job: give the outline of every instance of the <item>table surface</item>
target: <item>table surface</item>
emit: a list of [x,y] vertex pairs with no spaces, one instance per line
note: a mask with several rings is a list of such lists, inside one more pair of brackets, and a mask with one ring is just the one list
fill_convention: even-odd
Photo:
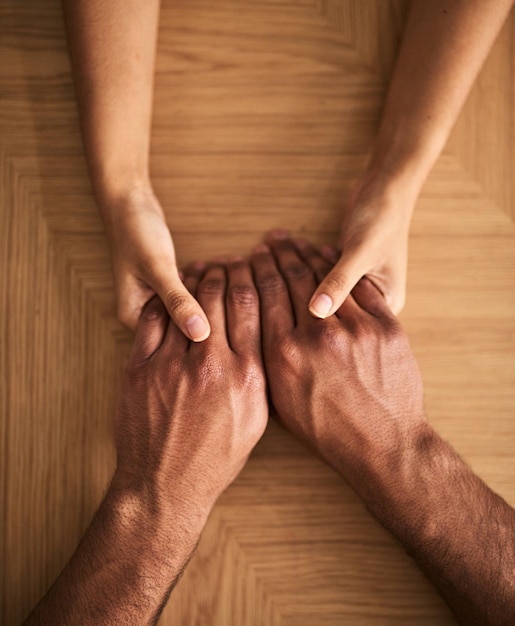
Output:
[[[0,622],[17,624],[54,579],[74,549],[100,499],[114,466],[112,415],[131,336],[117,322],[107,242],[92,196],[82,151],[59,0],[4,0],[0,8],[0,307],[1,506],[0,561],[5,572],[1,583]],[[269,228],[285,226],[317,243],[335,242],[350,183],[357,177],[372,143],[405,14],[405,1],[337,1],[176,0],[163,3],[158,47],[151,162],[154,185],[169,218],[180,263],[224,253],[246,253]],[[422,369],[429,420],[491,487],[515,505],[515,213],[514,174],[515,20],[511,14],[419,199],[411,232],[407,306],[401,316]],[[370,515],[345,483],[272,422],[244,471],[215,507],[195,557],[162,616],[161,624],[220,626],[441,625],[454,623],[447,608],[407,555]]]

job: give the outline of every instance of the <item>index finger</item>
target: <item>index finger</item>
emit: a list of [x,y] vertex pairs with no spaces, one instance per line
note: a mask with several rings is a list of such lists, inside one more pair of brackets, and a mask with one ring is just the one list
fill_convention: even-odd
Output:
[[226,298],[227,331],[230,344],[233,351],[240,356],[245,354],[260,358],[261,352],[260,322],[259,299],[254,283],[250,265],[242,257],[229,260],[226,267],[228,282]]
[[251,263],[260,300],[263,341],[268,345],[275,340],[293,331],[294,327],[294,318],[289,294],[287,286],[277,267],[276,263],[269,247],[265,245],[260,245],[252,252]]

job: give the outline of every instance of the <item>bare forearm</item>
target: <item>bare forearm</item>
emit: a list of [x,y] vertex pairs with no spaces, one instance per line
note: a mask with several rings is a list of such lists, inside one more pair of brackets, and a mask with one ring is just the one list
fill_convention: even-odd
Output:
[[475,475],[450,446],[428,427],[410,446],[401,451],[402,446],[374,467],[367,481],[355,485],[371,511],[401,542],[441,593],[462,623],[468,625],[506,625],[515,623],[515,512],[504,500],[494,493]]
[[495,2],[480,0],[412,0],[399,54],[391,81],[381,121],[378,137],[367,172],[368,177],[382,179],[386,184],[398,181],[416,197],[430,169],[441,152],[474,81],[512,5],[514,0],[499,0]]
[[192,554],[205,521],[204,517],[183,515],[178,511],[171,513],[137,496],[124,494],[111,490],[102,503],[76,552],[48,593],[25,621],[27,625],[50,624],[155,624],[170,593]]
[[86,153],[96,195],[102,200],[105,195],[110,203],[135,188],[148,186],[148,163],[155,54],[159,8],[159,0],[114,0],[108,3],[101,0],[63,0],[64,10]]

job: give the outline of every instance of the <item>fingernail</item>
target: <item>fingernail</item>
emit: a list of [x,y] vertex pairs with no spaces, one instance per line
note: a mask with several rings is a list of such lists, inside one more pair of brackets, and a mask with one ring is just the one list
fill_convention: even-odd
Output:
[[263,244],[259,244],[252,249],[252,253],[254,254],[258,254],[269,253],[270,249],[267,245]]
[[205,270],[207,266],[205,262],[200,261],[196,261],[191,264],[191,268],[195,271],[196,271],[200,272]]
[[198,315],[194,315],[186,321],[185,325],[187,330],[190,337],[193,341],[202,341],[207,338],[209,334],[209,330],[205,321]]
[[287,238],[289,234],[287,230],[281,229],[275,229],[271,231],[270,231],[268,235],[271,239],[276,239],[278,240]]
[[329,260],[335,262],[337,261],[339,257],[339,253],[338,252],[335,248],[331,246],[326,245],[321,248],[321,252],[324,257]]
[[310,305],[309,310],[316,316],[323,319],[323,318],[327,317],[333,306],[333,301],[328,295],[324,294],[319,294],[315,299]]

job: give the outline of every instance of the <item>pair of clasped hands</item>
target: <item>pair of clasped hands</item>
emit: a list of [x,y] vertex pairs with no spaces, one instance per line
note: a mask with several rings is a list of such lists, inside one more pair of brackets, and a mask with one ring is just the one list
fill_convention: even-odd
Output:
[[356,481],[372,459],[375,464],[385,462],[389,454],[425,425],[421,377],[406,337],[379,290],[364,277],[336,313],[326,319],[316,319],[307,308],[316,286],[332,268],[327,249],[323,255],[305,240],[291,240],[284,231],[275,231],[251,253],[249,262],[240,256],[209,264],[193,263],[183,274],[184,284],[197,299],[209,321],[212,332],[204,342],[192,342],[175,326],[157,295],[145,306],[139,321],[116,420],[118,464],[113,484],[131,490],[138,484],[176,507],[179,502],[202,526],[220,493],[236,478],[266,428],[269,412],[267,392],[281,424],[345,477],[360,493],[360,481]]

